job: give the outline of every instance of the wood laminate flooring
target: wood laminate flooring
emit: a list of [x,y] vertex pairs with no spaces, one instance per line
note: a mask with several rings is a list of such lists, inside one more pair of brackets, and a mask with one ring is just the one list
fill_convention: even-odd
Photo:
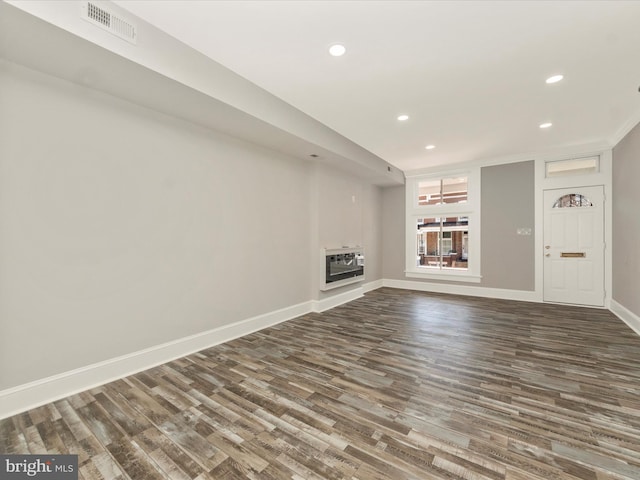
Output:
[[463,479],[467,480],[640,479],[640,337],[609,312],[602,310],[433,294],[382,288],[350,303],[320,314],[310,314],[1,421],[0,426],[0,453],[78,453],[81,479],[168,479]]

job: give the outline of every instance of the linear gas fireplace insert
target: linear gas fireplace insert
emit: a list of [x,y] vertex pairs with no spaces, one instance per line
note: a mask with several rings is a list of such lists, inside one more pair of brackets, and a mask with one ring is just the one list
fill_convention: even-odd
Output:
[[336,249],[322,249],[322,269],[321,290],[327,290],[335,288],[364,280],[364,251],[363,247],[347,247]]

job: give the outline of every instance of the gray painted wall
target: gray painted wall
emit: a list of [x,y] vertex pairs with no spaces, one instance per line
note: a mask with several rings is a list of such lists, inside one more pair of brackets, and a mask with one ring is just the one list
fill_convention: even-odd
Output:
[[[482,193],[481,198],[481,274],[483,278],[480,283],[466,284],[459,281],[454,284],[529,291],[535,291],[535,274],[534,241],[535,235],[534,220],[534,161],[522,162],[481,168]],[[387,279],[407,280],[404,274],[405,256],[405,192],[404,187],[391,187],[383,189],[383,277]],[[515,233],[519,227],[532,228],[532,236],[520,236]],[[411,277],[410,281],[421,281]],[[427,280],[432,283],[437,281]]]
[[383,238],[382,242],[383,248],[383,278],[388,279],[393,279],[404,280],[405,258],[405,186],[387,187],[383,189],[383,206],[382,210],[383,222]]
[[[72,83],[0,61],[0,347],[0,390],[308,301],[319,295],[313,290],[320,243],[371,242],[372,264],[367,273],[367,280],[379,279],[379,232],[380,190],[361,180],[328,169],[318,172],[311,162],[300,160],[208,130]],[[334,191],[338,177],[340,196],[328,203],[323,201]]]
[[313,214],[317,219],[318,233],[312,237],[312,265],[317,267],[312,276],[312,298],[321,300],[347,291],[353,288],[349,285],[325,292],[319,292],[322,273],[319,257],[323,248],[331,249],[346,246],[364,246],[366,259],[364,282],[371,282],[382,278],[382,257],[381,253],[382,235],[382,199],[381,188],[343,172],[318,164],[314,168],[314,180],[317,191],[317,198],[312,202]]
[[640,189],[637,184],[640,177],[640,123],[613,149],[613,164],[612,185],[613,197],[612,202],[613,214],[612,225],[613,233],[612,298],[620,304],[636,315],[640,316]]
[[[535,291],[535,210],[534,206],[535,186],[535,161],[522,162],[481,168],[482,193],[481,198],[481,252],[482,286],[487,287],[531,291]],[[531,235],[525,236],[517,234],[518,228],[531,228]]]

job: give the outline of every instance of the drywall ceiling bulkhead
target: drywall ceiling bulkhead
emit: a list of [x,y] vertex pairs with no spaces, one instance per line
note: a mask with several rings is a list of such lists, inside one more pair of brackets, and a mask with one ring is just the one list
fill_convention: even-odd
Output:
[[380,186],[404,184],[404,174],[397,168],[266,91],[140,19],[109,2],[92,2],[128,19],[137,26],[137,44],[132,44],[81,19],[79,2],[2,2],[0,6],[0,56],[6,60],[116,96],[143,106],[309,161],[311,154],[318,154],[315,159],[351,173]]

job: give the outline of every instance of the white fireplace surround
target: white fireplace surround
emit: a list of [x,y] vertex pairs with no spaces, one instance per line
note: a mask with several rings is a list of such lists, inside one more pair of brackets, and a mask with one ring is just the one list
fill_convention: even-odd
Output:
[[[364,248],[359,245],[354,247],[346,247],[331,249],[323,248],[321,251],[321,269],[320,290],[325,291],[351,284],[364,281],[364,265],[365,259],[364,252]],[[333,263],[334,271],[334,279],[330,278],[331,275],[329,263],[331,258],[339,258],[340,260]],[[344,257],[344,263],[341,262]]]

